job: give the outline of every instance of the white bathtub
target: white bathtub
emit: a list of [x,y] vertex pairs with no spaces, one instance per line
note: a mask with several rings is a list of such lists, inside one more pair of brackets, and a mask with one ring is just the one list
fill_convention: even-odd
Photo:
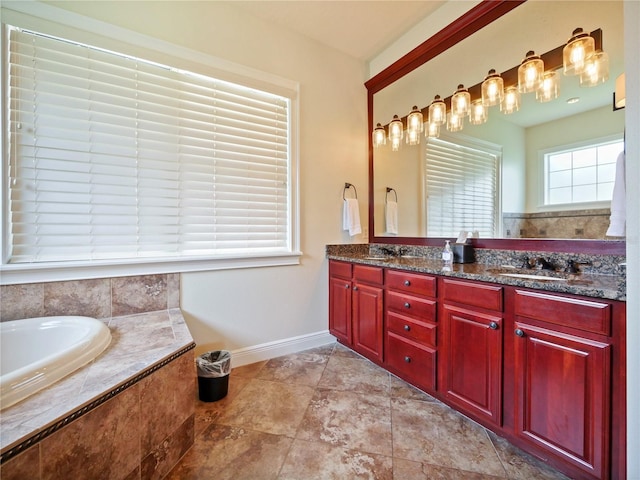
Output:
[[1,358],[0,367],[0,408],[4,409],[20,401],[39,390],[43,389],[91,361],[104,351],[111,341],[111,334],[108,327],[101,321],[90,317],[72,316],[59,316],[57,317],[42,317],[4,322],[0,323]]

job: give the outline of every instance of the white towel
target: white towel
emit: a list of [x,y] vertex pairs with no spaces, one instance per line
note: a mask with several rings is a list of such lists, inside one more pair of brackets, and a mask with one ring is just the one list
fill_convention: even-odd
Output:
[[625,153],[621,152],[617,159],[616,166],[616,171],[611,208],[610,225],[606,233],[607,236],[622,237],[626,235],[626,199],[625,170]]
[[391,234],[398,235],[398,207],[397,202],[393,201],[386,201],[385,211],[386,233]]
[[362,232],[361,228],[359,211],[359,207],[357,198],[350,198],[344,200],[343,218],[343,229],[348,230],[350,236],[354,236],[359,234]]

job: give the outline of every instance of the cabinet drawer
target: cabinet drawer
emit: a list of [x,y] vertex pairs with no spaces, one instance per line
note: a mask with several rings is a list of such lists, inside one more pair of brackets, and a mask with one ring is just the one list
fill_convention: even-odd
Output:
[[351,279],[352,273],[352,264],[333,260],[329,260],[329,275],[332,276],[342,277],[347,279]]
[[387,270],[385,281],[387,287],[396,290],[402,291],[413,294],[435,297],[436,295],[436,278],[429,276],[401,271],[391,270]]
[[392,310],[423,320],[434,322],[436,321],[436,302],[431,300],[395,292],[387,291],[386,294],[386,307],[387,311]]
[[373,284],[383,285],[383,269],[379,267],[366,266],[362,265],[354,265],[353,270],[353,278],[357,281]]
[[502,311],[503,307],[503,288],[498,286],[475,283],[449,279],[442,279],[443,297],[445,301],[460,303],[466,305],[489,309],[489,310]]
[[423,345],[434,347],[436,346],[436,324],[420,322],[412,318],[402,315],[398,313],[389,311],[387,314],[387,330],[398,335],[417,342]]
[[390,332],[387,335],[387,363],[391,369],[395,371],[409,381],[423,388],[428,389],[435,390],[436,382],[436,351],[427,347],[422,347],[398,336]]
[[602,302],[565,297],[537,292],[516,290],[515,301],[515,315],[520,316],[578,329],[585,331],[611,336],[611,305]]

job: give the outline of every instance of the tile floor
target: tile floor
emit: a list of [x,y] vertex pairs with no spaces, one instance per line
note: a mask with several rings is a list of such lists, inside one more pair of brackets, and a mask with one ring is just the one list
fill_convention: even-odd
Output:
[[195,444],[166,478],[171,479],[253,480],[374,479],[379,480],[474,479],[566,479],[566,477],[512,446],[507,442],[433,398],[421,392],[338,343],[234,369],[230,375],[229,395],[220,401],[207,403],[196,400]]

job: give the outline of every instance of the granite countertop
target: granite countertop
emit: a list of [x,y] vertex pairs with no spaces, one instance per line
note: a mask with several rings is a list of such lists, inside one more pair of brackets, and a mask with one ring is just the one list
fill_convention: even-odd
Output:
[[50,386],[36,393],[16,404],[3,410],[0,416],[0,451],[6,451],[89,404],[97,398],[115,390],[144,372],[153,368],[178,352],[194,347],[194,342],[179,308],[174,309],[103,319],[111,331],[112,341],[105,351],[90,363]]
[[[596,298],[626,301],[626,288],[624,275],[608,274],[581,273],[573,274],[532,269],[520,269],[508,264],[488,264],[478,263],[454,264],[451,272],[442,270],[442,261],[432,258],[417,256],[384,256],[346,249],[342,251],[327,251],[328,259],[382,267],[450,277],[488,282],[499,284],[593,297]],[[512,277],[504,274],[517,274],[530,275],[549,278],[551,280]]]

